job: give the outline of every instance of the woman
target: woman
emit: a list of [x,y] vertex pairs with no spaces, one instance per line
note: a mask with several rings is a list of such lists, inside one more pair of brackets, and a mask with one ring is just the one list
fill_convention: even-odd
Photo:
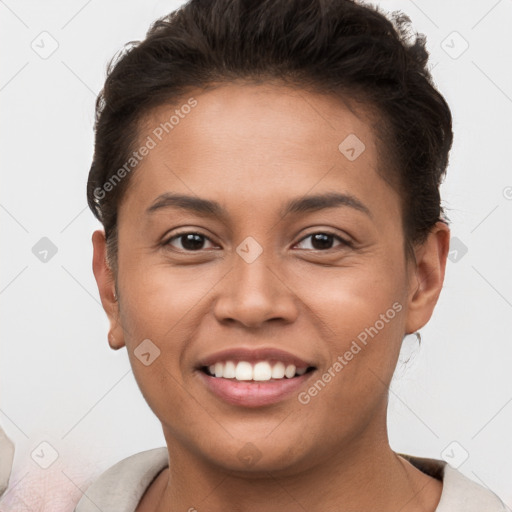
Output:
[[93,233],[94,272],[103,306],[110,320],[109,345],[116,350],[125,346],[140,390],[162,425],[167,447],[136,454],[111,467],[92,484],[75,511],[304,511],[501,511],[507,508],[496,496],[441,461],[394,453],[389,444],[386,425],[388,390],[404,335],[416,333],[429,321],[443,285],[450,232],[440,204],[439,187],[447,167],[452,138],[450,109],[429,78],[424,38],[408,39],[408,18],[396,15],[392,22],[375,9],[346,0],[275,0],[269,1],[215,0],[189,2],[153,26],[143,42],[134,45],[113,63],[97,105],[95,152],[88,183],[88,204],[105,228]]

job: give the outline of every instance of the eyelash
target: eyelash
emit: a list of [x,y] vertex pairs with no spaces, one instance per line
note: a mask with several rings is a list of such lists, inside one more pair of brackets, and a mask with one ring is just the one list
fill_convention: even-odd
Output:
[[[353,247],[353,243],[329,231],[316,231],[305,236],[298,241],[296,245],[313,236],[319,234],[330,236],[339,241],[341,246],[352,248]],[[198,235],[209,241],[213,243],[210,238],[203,234],[199,232],[190,231],[186,231],[174,235],[162,244],[166,247],[170,246],[172,241],[180,238],[190,234]],[[321,252],[327,252],[336,249],[336,247],[332,247],[327,249],[308,249],[311,250]],[[179,251],[192,253],[201,251],[205,249],[198,249],[197,251],[182,249],[176,249]]]

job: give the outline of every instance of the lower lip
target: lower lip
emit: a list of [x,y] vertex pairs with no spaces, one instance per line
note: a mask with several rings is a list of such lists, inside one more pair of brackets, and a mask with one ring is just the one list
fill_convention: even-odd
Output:
[[210,391],[217,396],[230,404],[245,407],[259,407],[274,404],[279,402],[298,392],[298,391],[315,371],[312,371],[290,379],[286,378],[277,380],[261,381],[238,381],[234,379],[228,379],[213,377],[208,375],[202,371],[198,370],[200,377]]

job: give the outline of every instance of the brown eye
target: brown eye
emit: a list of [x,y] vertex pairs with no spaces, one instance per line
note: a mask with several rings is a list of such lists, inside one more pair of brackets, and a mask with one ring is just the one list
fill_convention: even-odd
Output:
[[325,250],[332,249],[334,240],[340,241],[342,246],[350,246],[350,243],[337,235],[331,233],[325,232],[318,232],[309,235],[303,238],[299,243],[300,245],[304,240],[311,239],[310,248],[314,250]]
[[[164,245],[170,245],[180,250],[187,251],[196,251],[204,249],[205,240],[211,242],[206,236],[199,233],[188,232],[186,233],[181,233],[170,238]],[[174,245],[177,240],[181,247]]]

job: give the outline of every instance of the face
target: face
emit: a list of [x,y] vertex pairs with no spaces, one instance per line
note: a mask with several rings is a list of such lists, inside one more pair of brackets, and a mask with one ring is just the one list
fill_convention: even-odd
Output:
[[[271,471],[284,474],[313,467],[341,452],[346,454],[375,447],[385,439],[387,392],[404,335],[422,327],[430,317],[442,285],[449,229],[438,225],[425,244],[416,249],[416,263],[405,259],[400,196],[379,173],[378,143],[368,118],[361,112],[356,115],[335,98],[277,86],[232,84],[192,95],[196,103],[193,108],[161,107],[142,123],[140,142],[151,147],[139,163],[118,211],[118,303],[112,300],[113,282],[104,261],[105,247],[102,232],[94,233],[95,259],[94,268],[103,303],[111,321],[111,346],[127,348],[135,377],[146,400],[162,423],[168,445],[199,460],[233,471]],[[162,128],[177,108],[181,114],[171,130]]]

